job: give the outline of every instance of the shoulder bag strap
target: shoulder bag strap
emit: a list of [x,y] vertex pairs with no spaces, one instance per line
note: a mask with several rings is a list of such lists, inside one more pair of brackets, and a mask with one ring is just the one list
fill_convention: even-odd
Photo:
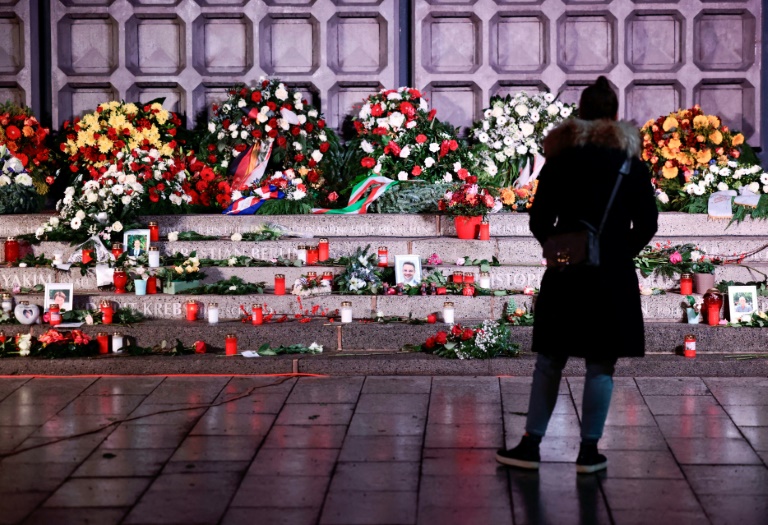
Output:
[[598,237],[601,234],[608,215],[616,196],[623,177],[629,174],[631,167],[631,158],[627,157],[621,167],[617,179],[608,202],[603,216],[600,223],[597,233]]

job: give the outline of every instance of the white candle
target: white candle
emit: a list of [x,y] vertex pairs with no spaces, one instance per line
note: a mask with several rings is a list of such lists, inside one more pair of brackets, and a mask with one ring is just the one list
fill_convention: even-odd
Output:
[[112,340],[112,353],[122,353],[124,344],[124,338],[122,334],[118,333],[114,333]]
[[480,273],[479,282],[479,287],[485,289],[490,289],[491,285],[490,284],[490,276],[488,272],[482,272]]
[[297,247],[297,259],[301,261],[302,261],[303,265],[307,263],[307,250],[306,246],[302,245],[301,245]]
[[444,322],[448,324],[454,324],[455,319],[454,318],[454,302],[444,302],[443,316]]
[[7,313],[11,313],[13,309],[13,305],[12,296],[9,294],[3,294],[2,297],[2,310]]
[[53,256],[53,263],[56,264],[61,264],[63,261],[63,254],[61,253],[54,253]]
[[160,255],[157,247],[150,247],[148,253],[148,263],[150,268],[156,268],[160,266]]
[[352,323],[352,302],[342,302],[341,315],[341,323]]
[[208,320],[209,324],[213,325],[218,324],[219,320],[219,309],[217,303],[210,303],[208,306]]

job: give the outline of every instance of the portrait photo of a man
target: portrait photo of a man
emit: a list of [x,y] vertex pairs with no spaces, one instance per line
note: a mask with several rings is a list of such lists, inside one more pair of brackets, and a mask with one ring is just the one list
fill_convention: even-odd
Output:
[[133,258],[145,256],[150,245],[150,237],[149,230],[130,230],[124,233],[124,244],[128,257]]
[[757,290],[755,286],[737,286],[728,286],[730,318],[730,323],[736,323],[748,321],[758,308],[757,301]]
[[395,255],[395,269],[396,283],[411,286],[416,286],[420,285],[422,277],[421,272],[421,262],[418,255]]

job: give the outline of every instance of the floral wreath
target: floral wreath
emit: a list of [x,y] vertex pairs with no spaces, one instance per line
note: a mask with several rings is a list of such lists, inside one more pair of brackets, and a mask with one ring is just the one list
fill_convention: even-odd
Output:
[[12,156],[19,160],[25,171],[32,177],[34,186],[38,194],[43,195],[47,194],[49,187],[56,180],[52,167],[52,160],[48,142],[50,132],[48,128],[43,127],[32,113],[30,108],[19,106],[10,102],[0,105],[0,145],[4,145]]

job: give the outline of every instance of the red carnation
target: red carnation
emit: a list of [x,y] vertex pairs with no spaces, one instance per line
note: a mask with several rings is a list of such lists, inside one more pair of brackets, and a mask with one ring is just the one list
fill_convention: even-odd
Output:
[[328,142],[324,142],[319,146],[319,150],[323,153],[326,153],[329,149],[330,148],[330,144]]
[[446,344],[447,342],[447,333],[443,331],[439,331],[436,335],[436,339],[437,343],[442,344]]
[[319,176],[317,172],[315,171],[310,171],[307,175],[307,179],[310,183],[314,184],[318,182],[319,180]]
[[456,140],[451,139],[449,142],[449,147],[451,151],[456,151],[458,148],[458,144]]
[[469,171],[464,168],[462,168],[458,170],[457,174],[460,180],[465,181],[469,175]]
[[456,337],[460,336],[462,332],[462,328],[458,325],[454,325],[451,330],[451,334]]
[[303,162],[305,158],[303,154],[296,154],[294,157],[294,161],[298,163],[299,163]]
[[285,147],[287,141],[284,136],[279,136],[277,139],[277,143],[279,147]]
[[299,135],[301,130],[300,129],[298,126],[293,126],[291,130],[291,132],[293,136],[297,136]]
[[334,202],[338,199],[338,195],[337,192],[331,192],[327,197],[330,202]]
[[314,129],[314,127],[311,122],[307,122],[304,127],[305,130],[309,133],[313,131]]
[[400,112],[407,116],[407,117],[412,118],[415,114],[415,109],[413,105],[409,102],[405,101],[402,101],[399,106]]
[[271,138],[275,138],[278,136],[278,132],[276,129],[272,129],[268,132],[268,136]]
[[260,91],[254,91],[251,95],[251,99],[254,103],[258,103],[262,100],[262,96]]
[[378,117],[382,116],[383,112],[383,109],[380,104],[376,104],[371,107],[371,115],[374,117]]
[[361,160],[361,165],[366,168],[370,169],[374,167],[376,163],[375,159],[371,157],[366,157]]
[[414,167],[411,172],[412,175],[417,176],[421,175],[422,171],[422,168],[418,165]]
[[212,154],[207,157],[208,162],[214,164],[212,163],[216,163],[217,159],[218,158],[214,155]]
[[213,170],[209,167],[204,167],[206,168],[203,168],[200,174],[201,178],[206,181],[213,181],[215,177],[215,174]]
[[234,148],[237,152],[241,153],[246,150],[248,146],[244,143],[240,143],[236,145],[235,144]]
[[421,97],[421,93],[418,90],[414,89],[409,89],[408,91],[411,98],[419,98]]
[[387,134],[387,130],[385,128],[381,127],[377,127],[373,129],[372,133],[376,135],[382,135],[382,136]]
[[417,143],[421,144],[425,143],[428,139],[426,135],[422,134],[420,134],[416,136],[415,139]]

